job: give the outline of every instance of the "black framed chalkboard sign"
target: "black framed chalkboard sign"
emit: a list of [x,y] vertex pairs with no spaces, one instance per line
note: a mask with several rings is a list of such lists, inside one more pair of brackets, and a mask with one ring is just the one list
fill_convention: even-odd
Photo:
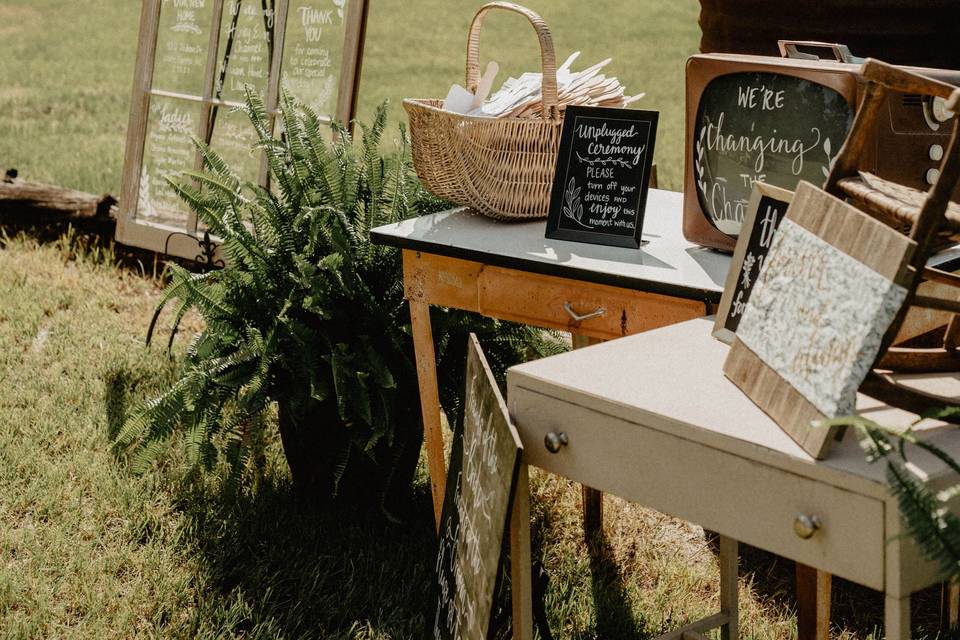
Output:
[[770,248],[774,234],[786,214],[794,192],[761,182],[754,184],[745,212],[740,232],[725,284],[724,291],[715,319],[713,336],[730,345],[736,333],[739,323]]
[[546,233],[547,238],[634,248],[639,248],[658,123],[658,112],[627,109],[571,106],[566,109],[559,150]]

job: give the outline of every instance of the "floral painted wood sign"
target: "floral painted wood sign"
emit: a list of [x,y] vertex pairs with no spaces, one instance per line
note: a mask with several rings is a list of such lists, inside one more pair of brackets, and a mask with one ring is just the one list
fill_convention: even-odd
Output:
[[736,338],[724,366],[724,373],[809,453],[818,458],[825,456],[834,431],[816,424],[821,420],[855,414],[857,391],[876,360],[883,337],[907,298],[907,265],[916,245],[907,237],[809,183],[801,182],[773,241],[737,329]]

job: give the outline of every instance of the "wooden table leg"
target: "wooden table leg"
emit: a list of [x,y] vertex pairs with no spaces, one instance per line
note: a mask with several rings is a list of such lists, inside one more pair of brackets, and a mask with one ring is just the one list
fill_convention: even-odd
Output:
[[830,619],[832,584],[832,575],[800,563],[796,563],[797,626],[798,630],[798,640],[828,640]]
[[910,640],[910,596],[899,598],[885,593],[885,636],[886,640]]
[[511,578],[512,616],[513,640],[533,640],[533,607],[531,537],[530,531],[529,486],[528,466],[521,463],[517,479],[516,490],[510,522]]
[[445,491],[446,469],[436,369],[436,358],[429,311],[429,305],[422,301],[410,299],[409,303],[411,319],[411,326],[414,345],[428,467],[430,479],[436,526],[439,530]]
[[738,541],[724,536],[719,536],[720,596],[721,613],[728,617],[728,622],[721,629],[721,640],[737,640],[739,636],[738,567]]
[[960,618],[960,582],[956,577],[942,583],[941,606],[941,616],[940,625],[942,634],[945,635],[957,629]]
[[[583,509],[583,525],[585,542],[589,544],[601,530],[603,525],[603,492],[581,484],[581,489]],[[573,348],[577,349],[601,342],[601,340],[574,333],[571,335]]]
[[585,485],[581,485],[581,492],[582,498],[584,539],[587,544],[591,543],[598,533],[602,532],[603,522],[603,492],[589,487]]

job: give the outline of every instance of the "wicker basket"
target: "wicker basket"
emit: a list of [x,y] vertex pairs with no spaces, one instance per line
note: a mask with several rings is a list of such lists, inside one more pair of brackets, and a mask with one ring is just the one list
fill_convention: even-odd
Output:
[[533,219],[547,216],[563,118],[557,106],[556,59],[550,31],[537,13],[524,7],[506,2],[490,2],[479,9],[470,26],[467,52],[466,85],[474,93],[480,80],[479,63],[480,30],[485,16],[493,8],[512,11],[525,16],[536,30],[541,47],[543,111],[542,119],[473,117],[442,110],[442,100],[408,99],[403,104],[409,116],[414,165],[418,175],[428,190],[433,194],[498,219]]

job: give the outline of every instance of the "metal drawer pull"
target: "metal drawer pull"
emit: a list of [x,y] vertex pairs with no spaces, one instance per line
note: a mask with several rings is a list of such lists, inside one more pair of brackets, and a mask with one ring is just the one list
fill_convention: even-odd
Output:
[[574,309],[572,304],[569,302],[565,302],[563,306],[565,310],[574,322],[579,323],[592,318],[603,316],[606,311],[605,307],[600,307],[592,312],[582,315],[578,314]]
[[567,434],[564,432],[548,432],[544,438],[544,443],[547,450],[551,453],[558,453],[560,449],[568,444],[569,440]]
[[822,522],[818,516],[814,515],[809,516],[804,514],[799,514],[794,521],[794,530],[797,536],[803,539],[810,539],[822,526]]

